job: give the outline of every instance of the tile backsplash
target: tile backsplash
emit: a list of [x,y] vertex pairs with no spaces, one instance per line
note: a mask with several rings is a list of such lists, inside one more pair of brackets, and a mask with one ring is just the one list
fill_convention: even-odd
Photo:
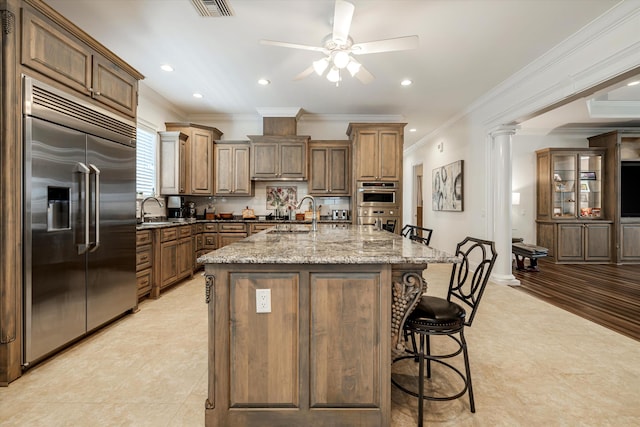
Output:
[[[230,197],[208,196],[184,196],[184,202],[193,201],[196,205],[196,212],[198,216],[204,215],[204,210],[210,211],[212,206],[215,207],[215,212],[218,213],[224,212],[236,215],[241,215],[243,209],[247,207],[252,208],[257,216],[267,215],[275,212],[273,208],[267,207],[267,187],[277,187],[284,188],[295,187],[298,202],[307,194],[308,188],[308,182],[273,182],[255,181],[255,186],[254,197]],[[315,197],[317,205],[321,205],[321,215],[326,216],[331,215],[331,211],[335,209],[351,210],[350,197]],[[298,212],[305,212],[308,208],[305,204]]]

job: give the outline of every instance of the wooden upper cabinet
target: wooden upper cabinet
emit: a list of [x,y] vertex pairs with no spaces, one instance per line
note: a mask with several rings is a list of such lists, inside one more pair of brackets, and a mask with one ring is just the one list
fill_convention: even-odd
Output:
[[213,146],[212,131],[194,128],[196,129],[192,129],[190,142],[191,154],[191,193],[209,195],[213,193],[213,158],[214,160]]
[[402,158],[404,127],[406,123],[350,123],[347,133],[353,142],[353,157],[355,181],[402,181]]
[[188,135],[178,131],[169,131],[167,132],[159,132],[160,140],[160,194],[166,195],[179,194],[187,194],[187,153],[186,146]]
[[27,8],[23,8],[22,18],[22,64],[35,70],[73,89],[86,95],[91,95],[92,63],[93,52],[91,48],[49,21],[42,18]]
[[137,107],[137,80],[109,61],[100,56],[94,55],[93,60],[93,97],[100,102],[131,116],[135,116],[135,112]]
[[250,179],[250,150],[248,142],[228,142],[220,141],[215,143],[215,195],[228,196],[253,196],[253,186]]
[[[32,70],[62,85],[90,98],[111,110],[129,117],[136,118],[138,88],[138,81],[142,76],[124,69],[108,58],[98,52],[83,40],[55,23],[40,13],[25,6],[22,15],[22,38],[21,63]],[[81,32],[75,28],[75,33]]]
[[350,195],[351,181],[351,170],[350,141],[311,141],[309,147],[309,193],[313,195],[346,196]]
[[307,147],[310,136],[297,136],[295,135],[287,136],[259,135],[261,136],[249,136],[251,143],[251,179],[256,180],[306,180],[307,176]]
[[167,131],[176,131],[184,133],[188,136],[185,146],[185,156],[186,161],[185,172],[186,185],[185,192],[180,194],[203,195],[213,195],[214,189],[214,140],[219,138],[223,135],[217,128],[189,123],[165,123]]

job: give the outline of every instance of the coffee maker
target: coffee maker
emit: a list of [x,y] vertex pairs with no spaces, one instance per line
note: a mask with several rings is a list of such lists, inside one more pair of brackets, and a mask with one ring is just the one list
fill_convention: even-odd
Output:
[[167,215],[168,219],[178,219],[184,217],[182,205],[183,203],[183,198],[179,196],[168,196],[167,199]]
[[187,202],[185,208],[186,217],[191,219],[195,219],[196,217],[196,213],[195,202]]

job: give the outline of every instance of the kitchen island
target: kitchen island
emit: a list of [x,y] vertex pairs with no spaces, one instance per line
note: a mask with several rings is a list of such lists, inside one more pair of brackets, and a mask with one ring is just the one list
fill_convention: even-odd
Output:
[[392,352],[402,351],[400,336],[405,317],[414,307],[426,286],[421,274],[428,264],[458,262],[451,254],[413,242],[398,235],[366,226],[320,224],[317,232],[311,232],[308,226],[282,224],[200,257],[198,261],[205,264],[209,333],[209,357],[208,392],[205,415],[206,426],[390,426],[390,379]]

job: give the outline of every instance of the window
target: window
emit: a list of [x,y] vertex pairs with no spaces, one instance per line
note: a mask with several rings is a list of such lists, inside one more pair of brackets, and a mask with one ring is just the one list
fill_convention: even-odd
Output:
[[150,128],[139,124],[137,130],[136,168],[136,192],[141,193],[146,196],[150,196],[155,195],[156,183],[156,155],[157,133]]

